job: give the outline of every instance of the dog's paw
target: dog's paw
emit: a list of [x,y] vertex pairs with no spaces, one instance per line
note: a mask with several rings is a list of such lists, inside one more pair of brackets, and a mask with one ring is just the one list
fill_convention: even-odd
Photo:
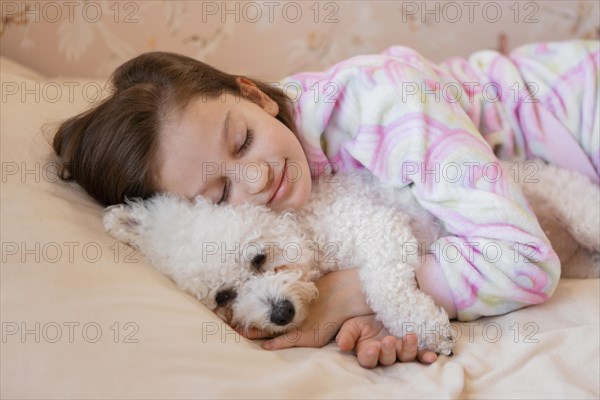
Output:
[[120,204],[105,208],[102,219],[105,230],[114,238],[122,242],[135,244],[142,221],[130,205]]
[[419,332],[419,349],[422,350],[426,349],[442,355],[451,356],[454,354],[453,349],[456,343],[456,338],[451,334],[449,325],[440,326],[439,324],[435,324],[435,326],[431,325],[427,327],[424,331]]
[[437,353],[443,355],[449,356],[453,356],[454,355],[453,350],[456,340],[451,334],[447,334],[447,335],[440,338],[442,339],[438,341],[437,346]]
[[428,319],[421,325],[422,329],[420,331],[420,342],[422,342],[422,347],[440,354],[448,356],[453,355],[452,349],[454,348],[457,340],[453,334],[452,326],[446,312],[442,308],[436,307],[431,312]]

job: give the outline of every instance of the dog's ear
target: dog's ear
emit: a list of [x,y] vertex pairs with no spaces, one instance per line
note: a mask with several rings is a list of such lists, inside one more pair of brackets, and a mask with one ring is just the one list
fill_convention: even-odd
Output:
[[103,224],[106,231],[114,238],[122,242],[132,244],[138,244],[139,235],[144,228],[144,224],[148,211],[146,207],[142,201],[136,201],[125,204],[121,204],[108,207],[103,211]]

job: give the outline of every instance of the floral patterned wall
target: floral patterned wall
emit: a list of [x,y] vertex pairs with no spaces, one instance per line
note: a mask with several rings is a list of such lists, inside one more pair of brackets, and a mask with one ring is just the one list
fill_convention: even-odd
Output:
[[295,72],[322,69],[338,61],[357,54],[378,52],[393,44],[407,45],[416,49],[432,60],[439,61],[451,56],[466,56],[473,51],[489,48],[505,52],[521,44],[536,41],[578,38],[600,39],[600,4],[597,0],[561,1],[366,1],[159,1],[20,1],[1,0],[0,53],[51,76],[106,77],[119,64],[140,53],[153,50],[172,51],[194,57],[229,72],[264,79],[278,79]]

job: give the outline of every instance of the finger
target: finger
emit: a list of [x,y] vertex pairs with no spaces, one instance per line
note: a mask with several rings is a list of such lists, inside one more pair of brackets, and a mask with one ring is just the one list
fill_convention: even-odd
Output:
[[427,350],[421,350],[417,352],[417,358],[421,363],[426,364],[430,364],[436,361],[437,359],[437,354],[434,352]]
[[379,359],[380,349],[380,342],[372,342],[368,344],[363,346],[357,346],[356,353],[358,362],[361,367],[370,369],[376,367]]
[[345,322],[347,323],[343,324],[336,338],[336,341],[339,349],[343,351],[351,351],[354,347],[356,343],[360,336],[360,331],[358,325],[350,322]]
[[379,357],[379,363],[385,366],[391,365],[395,363],[397,359],[396,345],[397,339],[392,336],[387,336],[382,339]]
[[417,344],[418,340],[416,334],[409,334],[402,338],[403,344],[400,355],[398,357],[401,362],[408,362],[412,361],[416,358],[417,352]]
[[290,348],[295,347],[316,347],[311,345],[306,339],[309,335],[302,335],[302,331],[298,330],[288,332],[274,338],[263,343],[262,346],[263,349],[272,350],[277,350]]
[[332,338],[332,333],[330,332],[315,331],[311,329],[309,330],[303,330],[298,328],[287,332],[263,343],[262,348],[269,350],[276,350],[294,347],[322,347],[328,343]]
[[236,330],[239,334],[250,340],[262,339],[265,338],[273,336],[268,332],[264,330],[259,329],[255,327],[248,327],[237,330]]

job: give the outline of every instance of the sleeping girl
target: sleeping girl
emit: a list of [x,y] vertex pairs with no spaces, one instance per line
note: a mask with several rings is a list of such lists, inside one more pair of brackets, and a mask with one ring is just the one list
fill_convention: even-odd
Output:
[[[535,159],[584,174],[596,185],[600,180],[599,70],[600,52],[598,41],[570,41],[526,45],[505,56],[492,50],[476,52],[467,59],[454,58],[437,65],[407,47],[394,46],[379,54],[355,56],[320,72],[302,72],[270,84],[248,77],[231,75],[185,56],[160,52],[145,53],[121,65],[111,76],[113,93],[91,109],[64,122],[54,137],[53,148],[62,162],[62,178],[75,181],[103,206],[121,203],[128,198],[147,198],[162,191],[192,199],[200,195],[216,203],[266,205],[277,212],[301,208],[307,201],[314,178],[337,171],[368,170],[385,185],[410,188],[420,205],[442,221],[448,234],[433,244],[416,274],[419,287],[451,316],[461,321],[502,314],[548,300],[558,284],[561,270],[559,259],[514,180],[520,178],[491,168],[499,159],[518,162]],[[336,338],[340,350],[354,350],[361,365],[369,367],[416,359],[426,364],[435,361],[436,353],[417,350],[416,336],[392,337],[373,315],[363,295],[355,268],[327,274],[317,282],[320,294],[302,328],[308,331],[333,321],[339,328]],[[275,350],[293,346],[324,346],[334,337],[309,333],[293,343],[280,336],[264,342],[263,348]],[[509,256],[492,261],[482,249],[487,243]],[[466,255],[457,262],[442,254],[449,245]],[[266,333],[256,330],[243,333],[250,338],[263,338]]]

